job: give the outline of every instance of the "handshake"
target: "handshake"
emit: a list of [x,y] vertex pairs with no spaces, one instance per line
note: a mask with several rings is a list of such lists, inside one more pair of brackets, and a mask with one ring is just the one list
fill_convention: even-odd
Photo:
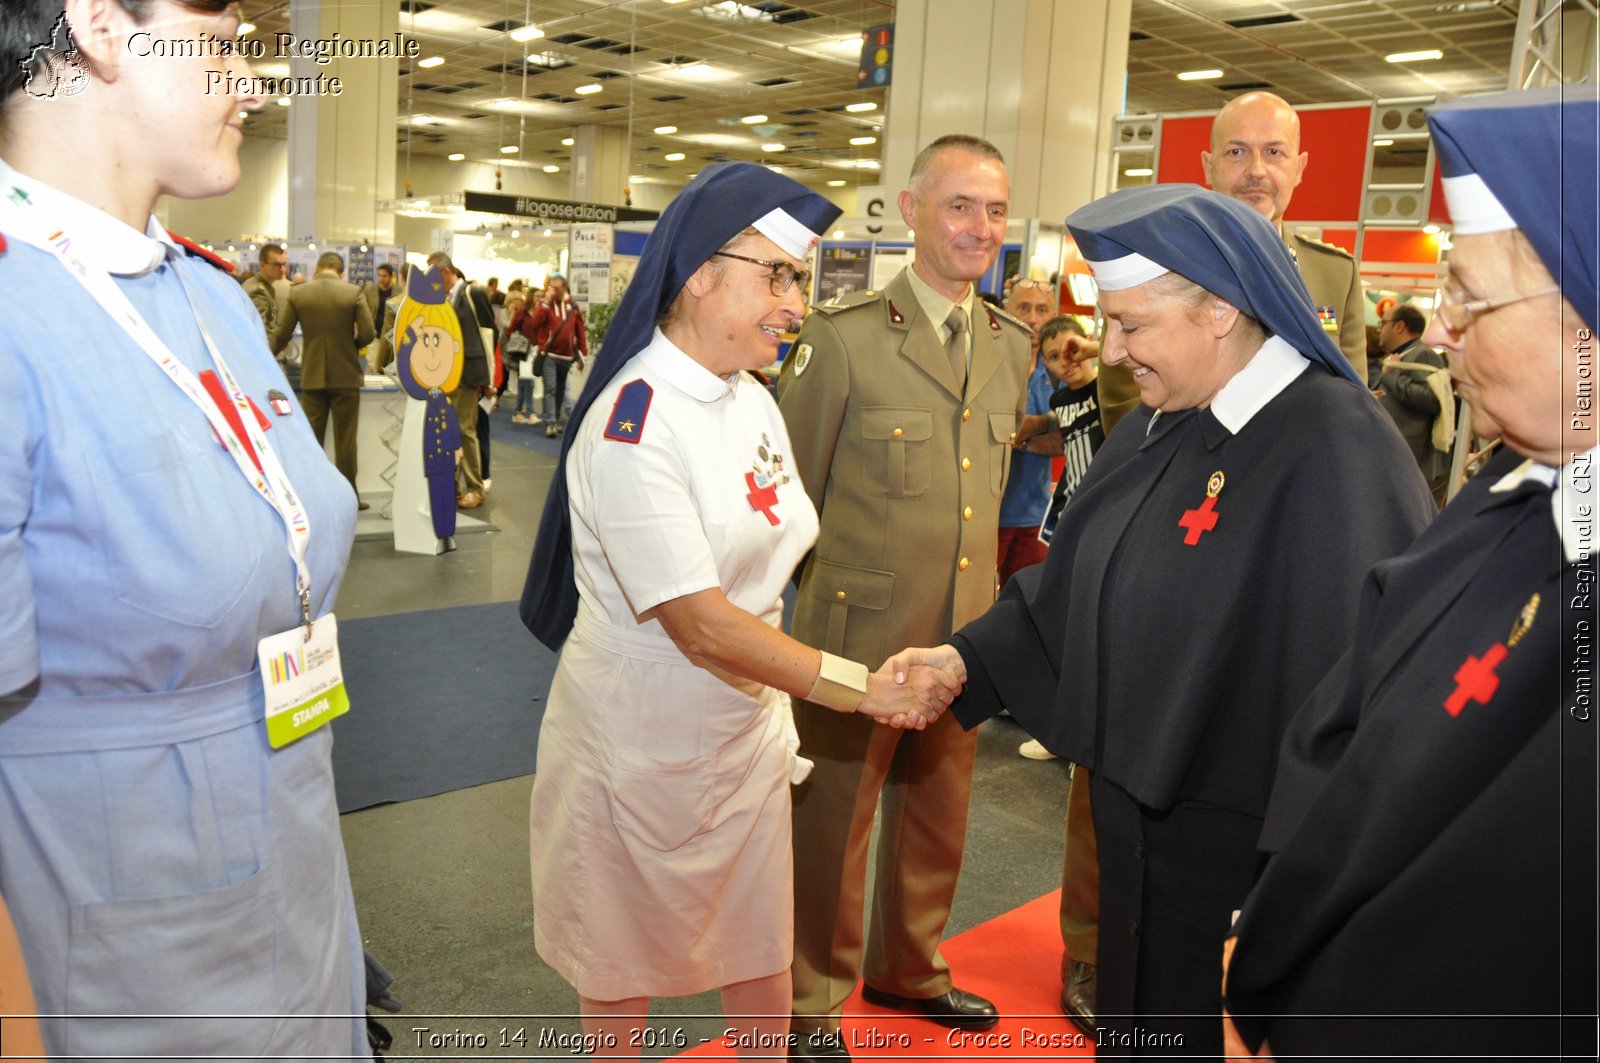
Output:
[[875,719],[877,723],[903,729],[922,729],[939,718],[962,689],[967,677],[964,662],[953,646],[946,644],[932,648],[907,648],[890,657],[877,672],[869,675],[867,693],[856,710]]

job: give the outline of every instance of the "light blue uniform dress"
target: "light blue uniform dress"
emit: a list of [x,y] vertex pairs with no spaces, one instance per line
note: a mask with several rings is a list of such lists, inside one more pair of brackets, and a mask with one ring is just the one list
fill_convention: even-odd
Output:
[[[256,641],[298,623],[294,570],[280,517],[248,484],[198,409],[67,272],[53,253],[20,242],[14,219],[0,215],[0,409],[0,889],[13,913],[41,1013],[118,1017],[48,1019],[42,1024],[51,1057],[366,1058],[362,951],[337,817],[327,727],[278,752],[267,745]],[[73,253],[108,272],[175,354],[195,373],[211,367],[178,273],[182,273],[238,382],[272,422],[265,439],[282,460],[309,513],[313,616],[329,610],[348,559],[357,500],[314,440],[296,403],[286,416],[272,411],[269,390],[292,394],[266,347],[258,315],[238,285],[206,263],[185,259],[152,221],[145,235],[0,165],[0,203],[15,182],[27,186],[49,222],[73,234]]]

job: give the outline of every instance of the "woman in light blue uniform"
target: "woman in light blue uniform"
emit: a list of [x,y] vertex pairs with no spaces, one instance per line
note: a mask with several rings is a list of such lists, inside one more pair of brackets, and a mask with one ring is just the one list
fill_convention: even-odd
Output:
[[0,476],[0,888],[17,926],[51,1056],[367,1058],[361,945],[339,831],[326,726],[275,749],[269,744],[259,642],[310,625],[324,638],[353,535],[357,500],[316,443],[265,343],[258,316],[238,285],[208,264],[186,257],[150,215],[157,195],[219,195],[238,183],[239,111],[260,107],[259,99],[206,91],[206,67],[248,76],[242,59],[141,57],[130,43],[140,32],[166,43],[235,36],[238,15],[220,1],[116,0],[90,19],[89,4],[67,0],[66,15],[84,23],[74,40],[61,22],[64,0],[23,0],[0,26],[0,56],[34,55],[27,69],[0,62]]

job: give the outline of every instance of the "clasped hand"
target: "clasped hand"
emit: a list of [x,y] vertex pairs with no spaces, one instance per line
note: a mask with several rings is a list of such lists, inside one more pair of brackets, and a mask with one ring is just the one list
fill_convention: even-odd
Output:
[[888,659],[878,671],[869,676],[867,693],[857,710],[873,717],[879,723],[898,728],[920,730],[938,719],[961,690],[966,678],[965,666],[954,647],[945,645],[935,648],[914,648],[904,650]]

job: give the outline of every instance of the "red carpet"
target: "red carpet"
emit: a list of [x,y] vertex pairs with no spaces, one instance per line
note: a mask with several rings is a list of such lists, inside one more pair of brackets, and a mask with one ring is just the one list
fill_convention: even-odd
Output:
[[[1093,1058],[1093,1041],[1066,1020],[1059,1010],[1061,945],[1058,919],[1059,889],[945,941],[942,950],[962,987],[994,1001],[1002,1017],[996,1028],[978,1033],[963,1033],[864,1003],[858,990],[846,1002],[842,1029],[854,1061],[930,1059],[1004,1059],[1021,1060]],[[680,1058],[735,1059],[735,1050],[724,1043],[712,1043],[683,1054]]]

